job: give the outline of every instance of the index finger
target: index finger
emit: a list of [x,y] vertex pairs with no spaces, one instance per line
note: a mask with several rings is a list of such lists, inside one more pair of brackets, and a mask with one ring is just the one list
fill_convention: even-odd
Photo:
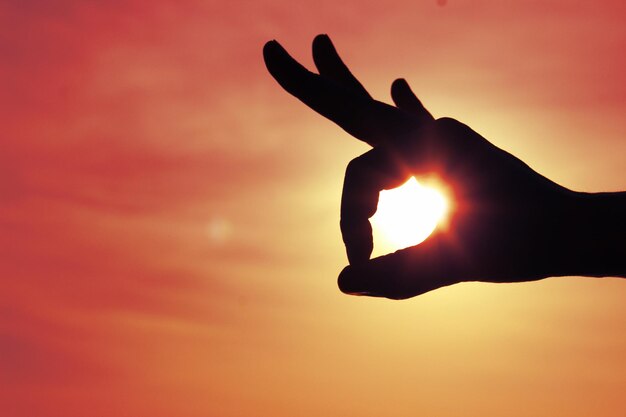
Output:
[[272,40],[265,45],[263,52],[266,65],[269,72],[284,89],[315,111],[334,122],[355,137],[373,146],[391,143],[409,128],[415,124],[415,120],[406,113],[394,107],[350,91],[330,79],[311,72],[292,58],[278,42]]
[[376,212],[380,191],[399,186],[411,175],[409,170],[405,168],[404,163],[394,153],[382,148],[375,148],[350,161],[346,170],[342,195],[341,206],[340,226],[349,261],[351,265],[360,264],[368,261],[373,249],[373,243],[372,230],[369,218]]

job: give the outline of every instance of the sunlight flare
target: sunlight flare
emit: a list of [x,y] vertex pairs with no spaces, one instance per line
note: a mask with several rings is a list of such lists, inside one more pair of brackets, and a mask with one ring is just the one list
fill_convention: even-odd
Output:
[[374,252],[379,255],[418,244],[425,240],[445,218],[448,211],[448,202],[442,193],[435,188],[421,184],[412,176],[406,183],[394,189],[381,191],[377,211],[371,219],[374,235]]

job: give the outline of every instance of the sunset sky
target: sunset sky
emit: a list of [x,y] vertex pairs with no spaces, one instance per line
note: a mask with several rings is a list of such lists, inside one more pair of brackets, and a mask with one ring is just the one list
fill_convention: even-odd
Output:
[[4,417],[314,417],[498,416],[519,417],[624,417],[626,406],[626,280],[565,277],[524,284],[458,284],[402,302],[341,295],[335,281],[346,261],[338,225],[341,188],[346,162],[369,149],[280,89],[265,69],[261,50],[266,40],[277,39],[302,63],[312,69],[311,41],[317,33],[328,33],[349,66],[375,97],[388,103],[390,82],[404,76],[434,117],[454,116],[554,181],[578,191],[621,191],[626,189],[626,7],[625,1],[507,1],[497,0],[315,1],[0,0],[0,415]]

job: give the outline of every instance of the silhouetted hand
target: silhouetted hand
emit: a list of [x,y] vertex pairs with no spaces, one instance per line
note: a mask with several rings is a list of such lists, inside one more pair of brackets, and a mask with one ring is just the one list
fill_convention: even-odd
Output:
[[[622,238],[626,229],[624,225],[625,193],[587,194],[573,192],[541,176],[517,158],[498,148],[465,125],[451,118],[434,119],[412,92],[405,80],[399,79],[392,84],[391,94],[396,107],[374,100],[344,64],[327,36],[319,34],[313,42],[313,58],[319,74],[312,73],[298,63],[275,41],[268,42],[263,51],[268,70],[283,88],[317,112],[336,123],[353,136],[372,145],[373,149],[351,161],[346,170],[341,207],[341,229],[350,264],[340,273],[339,286],[343,292],[400,299],[411,297],[444,286],[464,281],[521,282],[562,275],[624,276],[626,255]],[[371,227],[368,219],[376,212],[379,191],[399,186],[410,177],[434,173],[450,187],[453,206],[449,226],[445,231],[436,231],[422,244],[370,260],[373,244]]]

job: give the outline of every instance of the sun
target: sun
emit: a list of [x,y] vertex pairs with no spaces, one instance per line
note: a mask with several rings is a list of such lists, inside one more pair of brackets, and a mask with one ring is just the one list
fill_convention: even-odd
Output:
[[385,190],[380,193],[378,206],[375,215],[370,219],[372,224],[374,236],[374,254],[379,255],[418,244],[425,240],[446,217],[449,204],[443,193],[434,188],[421,184],[412,176],[407,182],[395,189]]

